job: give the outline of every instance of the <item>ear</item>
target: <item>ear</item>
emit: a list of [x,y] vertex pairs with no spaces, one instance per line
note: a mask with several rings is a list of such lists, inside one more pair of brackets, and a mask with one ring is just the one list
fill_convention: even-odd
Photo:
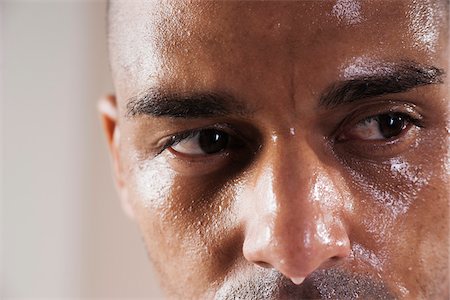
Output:
[[98,107],[103,128],[108,143],[113,169],[115,184],[121,200],[122,206],[125,212],[130,218],[134,218],[132,207],[128,196],[127,187],[125,183],[121,158],[120,153],[120,130],[118,120],[118,108],[116,98],[114,95],[108,95],[103,97],[99,100]]

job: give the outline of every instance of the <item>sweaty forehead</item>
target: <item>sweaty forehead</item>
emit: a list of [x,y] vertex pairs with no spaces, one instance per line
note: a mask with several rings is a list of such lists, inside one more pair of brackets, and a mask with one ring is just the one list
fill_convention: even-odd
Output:
[[[177,88],[185,89],[195,84],[199,88],[211,86],[223,81],[226,73],[228,78],[237,78],[241,72],[251,72],[256,76],[264,77],[268,67],[275,71],[296,61],[296,69],[321,68],[337,68],[332,64],[345,63],[345,59],[362,62],[363,57],[397,59],[435,60],[442,51],[442,42],[446,12],[445,1],[433,0],[360,1],[356,0],[314,1],[261,2],[167,1],[116,1],[111,2],[109,21],[111,63],[115,84],[121,86],[122,98],[132,97],[137,92],[153,87],[178,85]],[[311,65],[311,60],[317,61],[315,65]]]

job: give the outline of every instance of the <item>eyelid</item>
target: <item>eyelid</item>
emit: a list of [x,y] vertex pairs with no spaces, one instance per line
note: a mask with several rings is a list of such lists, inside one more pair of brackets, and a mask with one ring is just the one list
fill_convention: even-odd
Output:
[[177,134],[172,135],[163,147],[165,149],[174,146],[183,141],[194,137],[203,129],[195,129],[193,130],[192,130],[184,132]]
[[395,103],[389,102],[383,105],[377,104],[371,105],[369,106],[359,107],[352,112],[342,121],[341,121],[332,135],[336,142],[340,142],[339,137],[346,131],[350,130],[354,126],[359,123],[369,118],[376,117],[380,115],[393,113],[402,114],[407,120],[409,122],[419,127],[423,127],[423,121],[424,117],[419,113],[415,105],[408,103]]
[[197,134],[204,130],[211,129],[215,129],[224,132],[241,140],[245,141],[242,135],[231,125],[227,123],[219,123],[209,126],[201,127],[188,130],[177,133],[172,134],[169,136],[161,139],[159,149],[160,149],[157,154],[158,155],[165,151],[167,149],[177,144],[186,139],[194,137]]

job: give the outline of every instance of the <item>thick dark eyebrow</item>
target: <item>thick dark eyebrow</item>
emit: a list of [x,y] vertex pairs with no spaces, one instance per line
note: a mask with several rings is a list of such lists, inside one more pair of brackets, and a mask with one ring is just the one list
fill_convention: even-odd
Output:
[[406,61],[398,64],[380,68],[382,74],[375,74],[368,76],[357,77],[332,84],[322,95],[320,99],[319,105],[324,107],[331,108],[341,105],[351,103],[360,100],[389,94],[405,92],[417,87],[433,84],[440,84],[444,82],[443,79],[445,74],[444,70],[434,66],[426,66],[414,62]]
[[186,118],[204,118],[228,115],[248,115],[252,111],[242,103],[237,101],[228,94],[220,92],[207,92],[185,93],[164,93],[150,89],[141,95],[130,99],[127,104],[127,109],[126,116],[130,118],[142,115],[147,115],[155,117]]

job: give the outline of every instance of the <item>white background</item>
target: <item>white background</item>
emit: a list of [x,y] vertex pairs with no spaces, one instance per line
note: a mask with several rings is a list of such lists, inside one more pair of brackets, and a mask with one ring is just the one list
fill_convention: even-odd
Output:
[[105,141],[102,135],[96,109],[96,101],[103,93],[112,91],[108,67],[105,30],[105,3],[98,1],[26,1],[0,0],[1,55],[0,74],[1,89],[0,120],[1,155],[0,266],[0,299],[112,299],[161,298],[160,294],[136,227],[122,212],[113,187]]

